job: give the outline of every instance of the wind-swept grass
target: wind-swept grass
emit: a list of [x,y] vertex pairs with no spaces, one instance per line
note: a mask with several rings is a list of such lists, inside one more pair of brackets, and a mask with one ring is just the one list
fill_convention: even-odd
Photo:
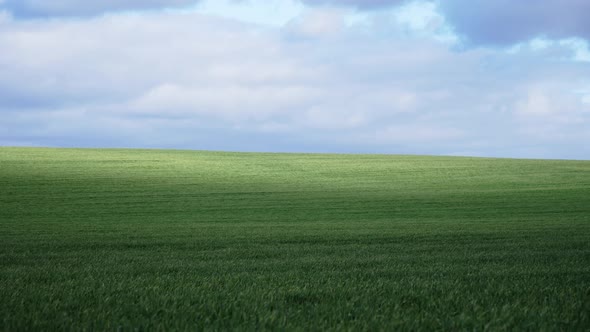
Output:
[[109,150],[0,148],[0,330],[79,330],[84,329],[235,330],[408,330],[465,329],[590,330],[590,162],[368,155],[257,154],[148,150]]

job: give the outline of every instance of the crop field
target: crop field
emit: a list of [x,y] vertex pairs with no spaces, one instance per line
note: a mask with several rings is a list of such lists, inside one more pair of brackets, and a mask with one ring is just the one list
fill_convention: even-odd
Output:
[[410,156],[235,153],[155,150],[0,148],[0,330],[308,330],[590,330],[590,162]]

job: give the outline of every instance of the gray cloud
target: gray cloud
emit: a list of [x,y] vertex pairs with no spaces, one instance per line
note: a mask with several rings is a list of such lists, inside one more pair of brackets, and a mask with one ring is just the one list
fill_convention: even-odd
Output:
[[492,45],[509,45],[540,36],[555,39],[574,37],[584,38],[590,40],[590,0],[547,0],[525,1],[501,0],[484,0],[475,2],[468,0],[440,0],[439,5],[448,22],[455,27],[457,33],[467,38],[468,42],[475,44]]
[[[590,20],[587,15],[590,11],[590,0],[546,0],[524,1],[502,0],[481,0],[476,2],[469,0],[430,0],[437,3],[447,22],[454,27],[456,32],[463,37],[469,43],[477,45],[510,45],[538,37],[545,37],[555,39],[578,37],[590,40]],[[368,10],[397,5],[410,1],[400,0],[301,0],[310,6],[319,5],[336,5],[351,6],[364,10]]]
[[135,10],[140,10],[175,7],[186,6],[197,2],[197,0],[89,0],[85,1],[75,0],[5,0],[0,3],[0,9],[7,10],[17,17],[40,17],[63,16],[90,16],[114,11]]

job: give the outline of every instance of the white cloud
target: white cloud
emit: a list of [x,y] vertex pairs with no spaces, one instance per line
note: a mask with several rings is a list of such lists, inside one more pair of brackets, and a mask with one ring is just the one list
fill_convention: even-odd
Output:
[[375,134],[375,140],[381,144],[393,144],[391,143],[406,144],[409,142],[416,142],[429,144],[433,142],[439,143],[443,141],[455,140],[460,138],[464,135],[462,131],[454,128],[444,127],[433,125],[411,124],[407,124],[403,125],[390,125],[382,129],[377,130]]
[[570,38],[558,40],[553,40],[545,38],[534,38],[534,39],[524,42],[516,44],[507,49],[507,52],[513,54],[528,52],[533,56],[537,56],[542,55],[551,57],[557,60],[569,61],[590,62],[590,51],[588,47],[588,43],[582,39],[576,38]]
[[537,90],[533,90],[528,93],[528,96],[517,104],[517,110],[522,113],[526,114],[539,115],[547,115],[553,113],[558,110],[552,105],[551,101],[547,94],[542,91]]
[[313,98],[313,92],[304,86],[252,86],[246,85],[189,87],[172,84],[163,84],[148,91],[137,99],[124,106],[131,111],[146,115],[175,116],[197,116],[203,114],[223,118],[231,121],[246,118],[257,118],[262,119],[267,118],[274,114],[289,112],[298,107],[306,107]]
[[200,13],[210,15],[227,18],[250,23],[280,27],[301,14],[304,10],[304,6],[297,0],[252,0],[246,1],[224,0],[203,0],[196,6],[196,10]]
[[9,12],[7,11],[0,10],[0,25],[6,24],[13,20]]
[[577,38],[571,38],[559,41],[560,46],[569,47],[573,54],[573,60],[584,62],[590,62],[590,49],[587,41]]
[[[82,19],[24,20],[0,19],[0,144],[68,145],[99,146],[152,146],[209,149],[293,151],[298,150],[448,154],[458,151],[470,151],[479,155],[510,155],[541,142],[547,155],[579,157],[588,151],[578,139],[584,135],[590,122],[585,93],[575,92],[586,87],[590,71],[585,63],[567,60],[553,45],[543,50],[519,49],[510,54],[501,50],[478,49],[456,52],[434,38],[408,38],[406,23],[389,22],[387,39],[379,31],[369,32],[349,23],[350,12],[324,7],[311,10],[292,22],[292,28],[306,34],[306,38],[293,38],[293,29],[241,23],[236,20],[190,12],[113,15]],[[549,122],[552,133],[568,132],[559,138],[561,144],[570,144],[570,152],[530,133],[547,128]],[[418,29],[430,29],[429,25],[418,25]]]
[[588,107],[584,104],[584,95],[580,95],[574,87],[576,83],[568,82],[562,82],[558,84],[555,82],[537,82],[525,88],[525,95],[516,102],[515,109],[520,119],[537,121],[543,119],[554,124],[557,123],[582,123],[586,121],[584,113]]
[[327,37],[336,35],[343,32],[343,31],[346,26],[346,17],[349,13],[340,9],[330,8],[309,9],[297,17],[289,22],[286,27],[286,31],[296,37],[312,37]]

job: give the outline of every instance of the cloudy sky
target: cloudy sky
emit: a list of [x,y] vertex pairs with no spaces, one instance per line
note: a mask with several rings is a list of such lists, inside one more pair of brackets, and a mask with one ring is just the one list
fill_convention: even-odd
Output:
[[0,0],[0,146],[116,147],[167,148],[244,151],[386,153],[544,158],[590,159],[590,0],[548,0],[526,1],[496,0],[429,0],[419,1],[385,0]]

